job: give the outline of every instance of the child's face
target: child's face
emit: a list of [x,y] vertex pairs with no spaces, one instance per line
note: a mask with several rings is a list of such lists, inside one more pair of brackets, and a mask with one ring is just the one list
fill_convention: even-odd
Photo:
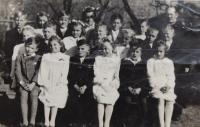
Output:
[[24,41],[28,39],[29,38],[34,37],[34,33],[31,31],[26,30],[24,31],[23,31],[22,35],[23,33],[23,39]]
[[141,58],[142,52],[141,53],[141,48],[136,48],[132,49],[132,50],[130,54],[130,57],[135,60],[139,60],[137,59]]
[[107,36],[107,31],[105,27],[101,26],[99,28],[98,26],[97,33],[97,38],[100,39],[101,39]]
[[63,16],[59,18],[59,24],[61,28],[66,28],[68,25],[69,21],[69,17],[67,16]]
[[147,38],[149,42],[149,43],[153,43],[156,39],[158,35],[158,31],[152,30],[154,31],[150,31],[147,35]]
[[22,15],[22,17],[18,17],[15,19],[16,27],[21,28],[25,25],[25,19]]
[[51,48],[52,52],[52,53],[56,53],[60,52],[61,46],[57,41],[58,40],[52,40],[50,43]]
[[36,44],[35,43],[31,43],[33,44],[27,45],[29,44],[25,45],[25,50],[27,55],[30,56],[36,53],[38,49]]
[[141,33],[144,34],[145,34],[148,28],[149,28],[147,24],[147,22],[142,22],[141,27]]
[[172,40],[174,36],[174,31],[172,30],[167,30],[163,32],[165,40],[168,41]]
[[88,45],[82,45],[78,47],[78,53],[79,57],[86,57],[89,53],[89,52],[90,49]]
[[43,32],[44,32],[44,36],[46,40],[47,38],[47,40],[53,35],[55,35],[55,32],[53,28],[49,27],[48,27],[46,28],[45,28]]
[[78,26],[74,26],[72,32],[72,36],[75,38],[79,38],[81,36],[82,30],[82,26],[80,25],[76,25]]
[[158,59],[160,59],[164,58],[165,54],[165,46],[159,46],[156,51],[156,55]]
[[112,23],[112,27],[114,31],[115,29],[115,31],[120,29],[122,25],[121,20],[119,19],[115,19]]
[[103,52],[105,56],[111,56],[113,51],[113,49],[110,43],[109,42],[105,42],[103,45]]
[[127,46],[128,45],[132,38],[132,35],[127,32],[123,34],[123,44],[124,42]]
[[45,16],[40,16],[39,19],[38,23],[39,27],[43,27],[44,25],[48,20],[49,19]]
[[85,19],[85,22],[89,25],[93,25],[94,21],[94,12],[89,12],[87,13],[86,13],[85,17],[86,15]]

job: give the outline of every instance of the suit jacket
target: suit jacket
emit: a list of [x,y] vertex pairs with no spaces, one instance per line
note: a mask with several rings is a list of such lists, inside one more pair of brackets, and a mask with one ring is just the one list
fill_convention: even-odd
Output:
[[7,58],[10,59],[11,59],[13,53],[13,49],[15,45],[22,43],[23,39],[23,37],[21,33],[18,33],[20,32],[16,29],[18,28],[14,28],[6,32],[5,39],[5,43],[4,50]]
[[18,82],[23,81],[27,83],[36,82],[37,84],[37,79],[39,67],[40,65],[41,57],[40,55],[30,56],[31,57],[24,55],[26,54],[21,54],[23,55],[18,56],[16,62],[16,75]]
[[155,44],[154,42],[152,48],[147,41],[144,41],[142,45],[143,54],[142,52],[142,58],[145,62],[154,55]]
[[122,43],[123,39],[123,34],[121,29],[120,29],[117,37],[115,41],[114,38],[112,34],[112,30],[109,31],[108,37],[111,38],[111,39],[114,44],[118,44]]
[[141,61],[134,65],[134,64],[130,59],[126,58],[124,59],[122,59],[121,62],[119,77],[120,79],[120,86],[119,90],[122,96],[134,96],[129,92],[128,88],[129,86],[135,89],[136,88],[141,88],[142,90],[141,95],[145,95],[146,91],[147,90],[148,90],[147,74],[147,70],[146,65],[144,61]]
[[79,57],[77,56],[70,58],[70,63],[68,79],[69,83],[69,94],[73,94],[78,95],[79,93],[75,90],[74,85],[76,84],[80,87],[84,86],[85,84],[87,87],[86,92],[86,96],[87,95],[92,93],[92,87],[94,75],[94,72],[93,67],[95,59],[89,57],[89,56],[84,59],[82,63],[81,62]]

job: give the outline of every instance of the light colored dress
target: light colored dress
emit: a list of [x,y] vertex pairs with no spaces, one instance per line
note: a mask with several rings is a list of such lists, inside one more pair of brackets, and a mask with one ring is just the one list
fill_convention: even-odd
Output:
[[64,44],[66,50],[66,54],[72,57],[76,55],[77,47],[77,42],[79,39],[80,38],[75,38],[71,36],[67,36],[69,37],[66,37],[62,40]]
[[38,76],[38,83],[41,87],[41,92],[39,96],[40,101],[45,105],[48,106],[54,106],[59,108],[63,108],[65,107],[68,96],[68,85],[67,87],[68,82],[67,78],[69,69],[69,56],[66,55],[62,53],[48,53],[43,55],[42,59]]
[[[150,86],[152,87],[152,91],[151,92],[153,96],[153,97],[157,98],[161,98],[170,101],[175,101],[176,97],[175,92],[174,94],[175,81],[174,66],[173,61],[168,58],[158,59],[152,58],[147,61],[147,74],[148,72]],[[164,86],[169,86],[170,88],[168,92],[167,93],[163,93],[159,90],[163,87],[166,87]]]
[[93,93],[94,97],[98,103],[114,105],[118,98],[119,98],[119,94],[118,89],[120,84],[119,81],[119,74],[120,62],[120,58],[116,56],[113,55],[112,57],[97,56],[95,59],[94,68],[94,75],[95,73],[94,81],[95,85],[93,87]]

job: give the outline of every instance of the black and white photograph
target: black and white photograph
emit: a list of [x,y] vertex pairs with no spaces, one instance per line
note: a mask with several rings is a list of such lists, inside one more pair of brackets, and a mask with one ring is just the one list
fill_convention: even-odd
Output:
[[200,0],[0,0],[0,127],[200,127]]

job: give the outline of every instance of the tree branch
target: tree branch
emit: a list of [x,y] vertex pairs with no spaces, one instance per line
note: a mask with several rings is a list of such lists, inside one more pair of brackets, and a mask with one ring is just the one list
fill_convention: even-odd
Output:
[[51,3],[47,0],[46,1],[47,3],[56,15],[58,14],[57,10],[56,10],[52,4],[53,3]]
[[124,7],[126,11],[129,15],[132,21],[135,25],[137,30],[140,31],[140,24],[137,18],[134,13],[131,9],[129,4],[127,0],[122,0],[124,5]]
[[[99,14],[96,16],[95,22],[98,24],[101,20],[101,19],[103,16],[106,9],[106,7],[107,9],[110,2],[110,0],[107,0],[103,6],[101,6]],[[103,2],[100,0],[99,0],[99,1]]]

